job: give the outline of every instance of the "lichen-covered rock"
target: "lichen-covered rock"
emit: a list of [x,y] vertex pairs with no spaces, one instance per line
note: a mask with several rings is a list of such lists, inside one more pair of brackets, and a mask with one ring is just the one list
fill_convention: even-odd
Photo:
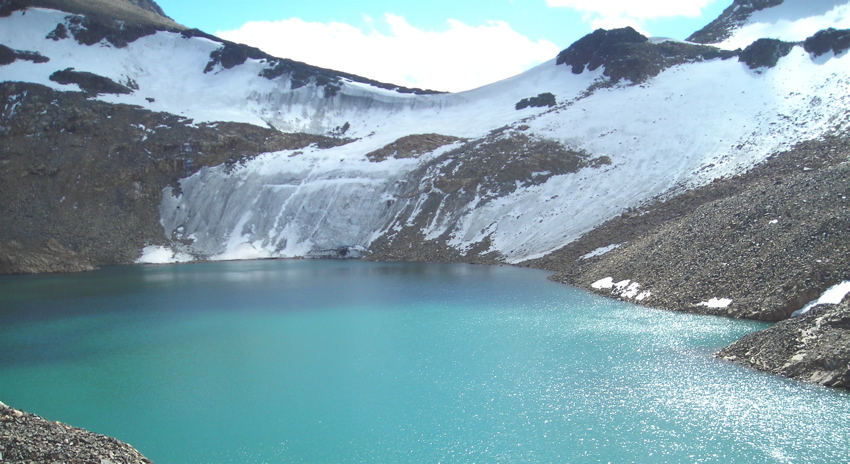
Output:
[[92,463],[151,464],[150,460],[146,458],[133,447],[115,439],[57,422],[49,421],[43,418],[11,408],[0,402],[0,463]]
[[749,334],[717,353],[720,358],[746,365],[760,370],[801,380],[836,387],[850,388],[850,299],[846,299],[840,305],[818,305],[804,315],[782,321],[765,330]]

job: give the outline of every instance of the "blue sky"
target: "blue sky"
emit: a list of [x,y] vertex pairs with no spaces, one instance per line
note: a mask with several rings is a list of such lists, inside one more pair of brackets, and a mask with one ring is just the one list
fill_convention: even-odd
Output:
[[166,13],[178,22],[228,39],[258,47],[272,54],[402,85],[457,91],[475,87],[509,77],[551,58],[579,38],[599,27],[611,28],[629,25],[648,35],[683,39],[718,16],[732,0],[438,0],[411,2],[380,0],[343,1],[333,0],[156,0]]

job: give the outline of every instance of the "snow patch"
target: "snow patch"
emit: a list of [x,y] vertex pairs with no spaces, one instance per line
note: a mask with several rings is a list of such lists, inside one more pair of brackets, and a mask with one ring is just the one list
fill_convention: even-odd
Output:
[[598,256],[600,256],[613,250],[618,248],[624,244],[611,244],[611,245],[600,247],[578,258],[583,260],[592,258]]
[[146,247],[142,250],[142,255],[134,262],[137,264],[165,264],[190,262],[194,260],[192,256],[186,253],[180,252],[167,247],[150,245]]
[[641,284],[628,279],[617,282],[611,277],[607,277],[591,284],[591,288],[599,290],[610,290],[612,295],[618,296],[624,299],[639,301],[644,301],[653,294],[649,291],[641,291]]
[[607,277],[597,281],[592,284],[591,283],[591,287],[595,289],[612,289],[614,285],[613,277]]
[[850,294],[850,281],[845,281],[835,285],[826,290],[818,299],[808,303],[802,308],[792,313],[792,317],[798,316],[806,313],[814,307],[823,304],[840,304],[849,292]]
[[726,308],[732,303],[733,299],[723,298],[717,298],[715,297],[706,302],[701,302],[696,305],[699,306],[704,306],[710,308]]

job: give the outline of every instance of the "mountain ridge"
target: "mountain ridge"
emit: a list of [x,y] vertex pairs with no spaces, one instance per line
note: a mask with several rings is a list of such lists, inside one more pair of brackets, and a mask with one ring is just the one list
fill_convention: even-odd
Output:
[[[63,1],[66,13],[41,9],[58,1],[0,0],[0,180],[0,273],[82,271],[99,265],[299,256],[509,264],[552,270],[552,279],[618,299],[671,310],[778,321],[770,330],[754,333],[717,353],[724,359],[792,378],[846,388],[850,377],[846,296],[841,304],[820,304],[799,318],[790,313],[807,308],[831,286],[850,280],[850,222],[846,181],[850,173],[850,89],[846,82],[850,26],[839,22],[801,37],[765,37],[734,49],[727,42],[759,12],[801,6],[793,0],[736,0],[718,19],[688,39],[720,47],[648,39],[631,30],[596,31],[525,74],[460,94],[436,94],[379,83],[282,59],[173,23],[153,1],[101,2],[128,7],[117,13],[85,10],[95,3]],[[115,19],[134,19],[137,26],[117,33]],[[4,419],[24,415],[3,409]]]
[[[837,187],[847,155],[842,143],[849,125],[845,54],[848,32],[841,27],[811,31],[804,41],[760,39],[739,50],[645,38],[633,30],[597,31],[576,42],[552,60],[521,75],[459,94],[438,94],[386,85],[269,56],[257,49],[227,42],[196,30],[149,27],[117,34],[108,21],[37,9],[1,18],[0,53],[15,58],[0,68],[13,82],[2,83],[5,102],[1,116],[3,179],[15,186],[4,193],[6,235],[0,241],[0,266],[7,272],[83,269],[97,264],[318,256],[521,264],[561,271],[557,279],[612,296],[666,308],[774,320],[783,319],[836,281],[848,278],[846,258],[832,257],[824,268],[824,247],[844,243],[841,233],[813,249],[799,226],[767,260],[775,273],[761,277],[762,286],[742,286],[723,276],[723,261],[665,242],[665,237],[683,237],[709,251],[713,233],[745,248],[739,234],[748,230],[758,245],[766,231],[749,228],[747,207],[770,204],[750,195],[789,197],[791,184],[812,196],[835,194],[819,213],[817,227],[842,230],[844,217]],[[779,262],[788,249],[798,251],[797,275]],[[33,162],[26,153],[48,153],[68,144],[73,149]],[[753,11],[768,11],[776,5],[737,1],[729,8],[751,5]],[[721,234],[700,217],[735,225]],[[666,263],[705,284],[688,285]],[[627,225],[643,216],[649,221],[640,231]],[[666,252],[662,261],[652,262],[655,244]],[[731,184],[723,195],[699,190]],[[109,228],[105,211],[119,219],[120,227]],[[92,131],[99,123],[114,128],[114,134]],[[589,240],[604,229],[610,243]],[[766,264],[748,260],[745,274]],[[787,170],[794,159],[810,171]],[[105,182],[111,169],[121,173],[118,180]],[[838,150],[823,161],[818,150]],[[73,219],[86,210],[87,226]],[[125,160],[130,169],[116,167],[114,158]],[[611,277],[611,287],[592,285]],[[767,186],[762,170],[778,185]],[[813,182],[812,170],[827,177]],[[587,260],[580,257],[614,247]]]

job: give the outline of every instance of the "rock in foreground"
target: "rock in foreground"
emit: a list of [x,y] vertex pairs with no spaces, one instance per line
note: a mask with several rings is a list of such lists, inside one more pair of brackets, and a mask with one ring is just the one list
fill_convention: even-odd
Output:
[[850,388],[850,300],[846,299],[839,305],[819,305],[803,315],[782,321],[765,330],[750,334],[717,353],[717,357],[753,367],[759,370],[834,387]]
[[52,422],[37,416],[10,408],[0,402],[0,463],[52,463],[59,462],[66,463],[119,464],[147,464],[152,463],[132,447],[115,439],[56,422]]

